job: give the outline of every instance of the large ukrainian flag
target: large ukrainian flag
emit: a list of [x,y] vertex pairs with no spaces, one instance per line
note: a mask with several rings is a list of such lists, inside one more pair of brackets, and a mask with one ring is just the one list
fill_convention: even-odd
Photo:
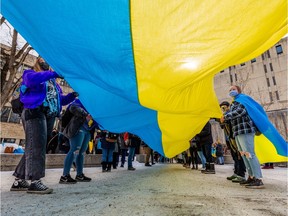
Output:
[[287,0],[136,0],[32,0],[28,1],[16,0],[1,0],[2,13],[21,34],[54,69],[65,78],[74,90],[80,93],[80,99],[90,113],[105,129],[115,132],[128,131],[138,135],[155,150],[164,155],[171,157],[187,149],[189,145],[188,140],[200,131],[211,117],[220,117],[221,113],[213,88],[213,76],[225,68],[254,58],[269,48],[283,37],[287,32]]

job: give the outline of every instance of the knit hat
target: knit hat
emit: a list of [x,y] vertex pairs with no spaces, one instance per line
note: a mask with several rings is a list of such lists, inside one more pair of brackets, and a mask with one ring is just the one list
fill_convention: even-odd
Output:
[[229,107],[230,105],[231,104],[227,101],[223,101],[220,105],[221,108],[221,106],[225,106]]

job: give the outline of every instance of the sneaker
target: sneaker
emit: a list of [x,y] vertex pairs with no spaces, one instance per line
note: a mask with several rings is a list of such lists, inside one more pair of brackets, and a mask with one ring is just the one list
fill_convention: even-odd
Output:
[[13,184],[10,189],[10,191],[27,191],[27,189],[28,189],[30,185],[26,180],[21,179],[19,180],[15,180]]
[[245,185],[246,188],[253,189],[260,189],[264,188],[264,185],[261,179],[255,179],[255,180],[247,185]]
[[249,184],[255,180],[254,178],[247,177],[249,178],[245,181],[238,183],[242,186],[245,186]]
[[240,183],[246,181],[244,177],[238,176],[232,179],[233,184],[234,183]]
[[231,180],[239,176],[234,173],[232,176],[228,177],[227,176],[227,180]]
[[82,173],[81,175],[76,175],[76,178],[74,178],[78,181],[83,182],[90,182],[91,180],[91,178],[87,177]]
[[128,167],[128,170],[133,171],[135,171],[137,169],[133,167]]
[[121,164],[120,168],[121,167],[123,167],[125,166]]
[[62,184],[74,184],[78,182],[74,179],[68,174],[69,175],[61,176],[60,179],[59,183]]
[[27,193],[42,194],[49,194],[53,192],[53,189],[51,189],[44,185],[41,181],[42,180],[39,180],[31,183],[29,189],[28,187]]
[[145,163],[145,166],[151,167],[152,165],[148,163]]

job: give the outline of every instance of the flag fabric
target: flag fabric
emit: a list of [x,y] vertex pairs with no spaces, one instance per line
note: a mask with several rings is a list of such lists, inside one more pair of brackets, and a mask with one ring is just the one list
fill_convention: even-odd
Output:
[[20,0],[1,0],[2,14],[13,26],[52,67],[58,73],[63,76],[72,88],[80,94],[79,98],[92,116],[104,129],[117,133],[128,131],[139,136],[154,150],[167,157],[172,157],[189,148],[189,140],[200,132],[210,118],[222,116],[213,86],[213,77],[220,71],[232,65],[239,64],[254,58],[268,49],[282,38],[287,32],[287,0],[243,0],[239,1],[219,0],[144,0],[84,0],[80,1],[70,0],[31,0],[24,3]]

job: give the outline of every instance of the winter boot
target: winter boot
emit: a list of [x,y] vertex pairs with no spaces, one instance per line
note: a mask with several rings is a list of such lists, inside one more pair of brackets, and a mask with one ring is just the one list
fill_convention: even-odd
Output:
[[111,167],[112,163],[108,162],[107,171],[107,172],[111,172]]
[[215,164],[213,163],[209,163],[209,170],[208,168],[205,172],[205,174],[215,174]]
[[206,171],[210,169],[210,163],[205,163],[205,170],[201,170],[201,173],[205,173]]
[[105,162],[100,163],[102,164],[102,172],[107,172],[107,163]]

